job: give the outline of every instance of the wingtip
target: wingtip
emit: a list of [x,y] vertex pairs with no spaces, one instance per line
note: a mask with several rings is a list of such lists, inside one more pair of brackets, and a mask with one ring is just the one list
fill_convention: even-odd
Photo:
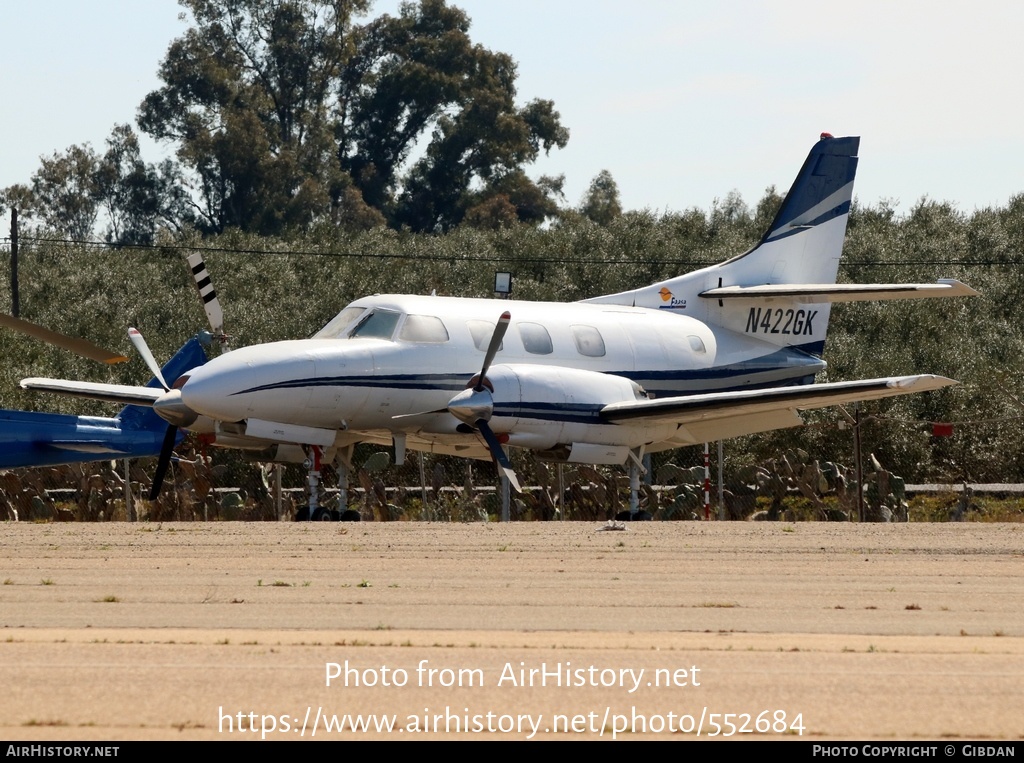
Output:
[[938,388],[953,386],[958,385],[960,381],[939,375],[930,375],[929,377],[934,385]]
[[968,297],[981,296],[981,293],[965,283],[957,279],[952,279],[940,278],[936,283],[949,287],[953,293],[946,296],[963,296]]
[[915,388],[919,391],[925,391],[944,388],[950,386],[959,385],[958,381],[944,376],[931,374],[923,374],[921,375],[899,377],[889,382],[889,386],[893,388],[910,390]]

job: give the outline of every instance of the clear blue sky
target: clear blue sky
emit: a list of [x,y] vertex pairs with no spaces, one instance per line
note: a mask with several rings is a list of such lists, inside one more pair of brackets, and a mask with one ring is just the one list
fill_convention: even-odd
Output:
[[[735,189],[752,206],[770,184],[784,192],[820,131],[863,136],[856,197],[865,205],[891,198],[904,213],[922,197],[952,202],[964,211],[1004,203],[1024,188],[1024,122],[1019,91],[1024,69],[1024,3],[999,0],[930,2],[863,0],[858,3],[731,0],[715,3],[662,0],[455,0],[472,18],[472,39],[519,61],[519,99],[551,98],[571,132],[569,146],[534,166],[530,174],[566,174],[567,201],[577,204],[592,178],[604,168],[613,174],[627,209],[675,210],[704,208]],[[36,0],[30,3],[0,0],[2,93],[0,187],[28,180],[41,156],[87,141],[100,150],[114,123],[132,122],[141,98],[158,86],[157,69],[170,41],[185,30],[176,0]],[[395,12],[398,0],[378,0],[375,12]],[[146,147],[147,160],[159,159],[158,148]]]

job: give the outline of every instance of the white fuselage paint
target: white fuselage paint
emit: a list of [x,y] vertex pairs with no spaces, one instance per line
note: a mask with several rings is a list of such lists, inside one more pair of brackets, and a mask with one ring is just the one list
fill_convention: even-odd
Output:
[[[480,370],[488,338],[501,312],[509,309],[513,319],[487,376],[495,388],[492,430],[509,434],[509,444],[544,450],[575,442],[636,446],[669,440],[677,429],[673,424],[631,425],[600,423],[596,413],[609,402],[633,399],[639,394],[631,379],[653,397],[802,382],[824,367],[823,361],[798,351],[780,351],[778,347],[728,330],[714,329],[682,312],[589,303],[563,304],[380,294],[358,300],[348,307],[399,313],[389,338],[347,337],[357,320],[335,338],[322,337],[264,344],[232,351],[193,371],[181,394],[190,409],[221,422],[241,422],[250,419],[337,431],[339,444],[350,438],[386,441],[392,433],[403,432],[413,436],[409,447],[422,449],[427,442],[457,453],[456,443],[470,441],[472,451],[480,451],[480,444],[456,430],[460,422],[443,409]],[[403,341],[403,325],[410,315],[436,317],[444,324],[448,341]],[[550,352],[538,352],[524,336],[537,329],[523,324],[541,325],[550,338]],[[474,341],[471,322],[487,322],[486,339]]]

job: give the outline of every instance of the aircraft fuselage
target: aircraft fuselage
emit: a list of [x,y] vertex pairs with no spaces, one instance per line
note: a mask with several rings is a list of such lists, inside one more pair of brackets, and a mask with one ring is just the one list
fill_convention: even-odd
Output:
[[[604,304],[526,302],[397,295],[380,295],[357,300],[313,338],[264,344],[232,351],[195,370],[181,390],[184,403],[193,410],[220,422],[269,421],[322,430],[414,432],[428,437],[458,435],[458,420],[442,410],[478,371],[497,318],[507,309],[512,313],[511,324],[487,378],[495,388],[493,430],[512,433],[511,444],[542,449],[568,441],[621,442],[623,427],[600,422],[596,413],[611,400],[635,399],[639,395],[662,397],[808,382],[826,363],[795,348],[780,348],[725,329],[715,329],[679,310],[656,310]],[[676,427],[660,426],[636,431],[637,444],[671,436]]]

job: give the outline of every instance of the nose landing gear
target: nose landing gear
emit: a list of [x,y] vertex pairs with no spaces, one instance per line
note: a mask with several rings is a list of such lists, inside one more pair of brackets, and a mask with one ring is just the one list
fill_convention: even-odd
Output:
[[361,521],[360,512],[349,509],[341,511],[334,509],[329,509],[320,505],[319,485],[321,473],[322,447],[313,445],[309,447],[308,456],[303,464],[307,468],[308,500],[308,506],[300,507],[296,512],[295,521]]

